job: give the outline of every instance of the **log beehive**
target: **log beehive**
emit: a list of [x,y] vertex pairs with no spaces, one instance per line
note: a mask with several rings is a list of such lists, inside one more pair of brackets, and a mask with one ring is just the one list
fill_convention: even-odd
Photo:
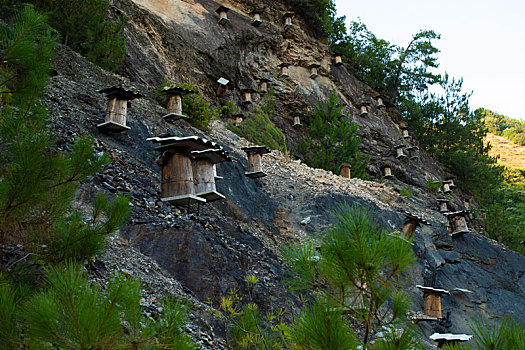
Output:
[[417,284],[417,288],[423,291],[424,305],[424,314],[431,317],[434,317],[439,320],[442,316],[441,299],[441,294],[450,294],[450,292],[446,290],[442,289],[438,289],[430,287],[425,287]]
[[161,176],[161,200],[176,205],[188,205],[192,202],[204,202],[207,200],[196,195],[195,188],[193,166],[190,152],[194,151],[220,147],[215,143],[197,136],[190,136],[188,137],[155,137],[147,139],[162,145],[154,148],[161,153],[157,159],[157,163],[162,167]]
[[405,219],[401,230],[403,234],[406,238],[412,238],[415,232],[415,231],[420,224],[425,224],[423,225],[431,226],[431,224],[427,221],[422,218],[411,213],[406,211],[402,211],[405,215]]
[[218,97],[220,97],[224,96],[229,89],[228,86],[229,82],[230,81],[222,77],[220,78],[219,78],[217,82],[219,85],[216,93]]
[[250,14],[252,17],[252,25],[256,27],[258,27],[262,24],[261,15],[263,13],[264,9],[262,8],[257,8],[250,12]]
[[216,11],[219,15],[219,19],[218,24],[220,25],[224,25],[229,22],[229,20],[227,14],[229,12],[229,8],[228,8],[224,6],[220,6]]
[[291,65],[288,63],[284,63],[284,62],[279,65],[280,69],[281,67],[280,75],[283,77],[287,77],[289,76],[288,71],[288,67]]
[[340,66],[343,64],[342,59],[342,55],[339,53],[335,53],[334,56],[334,62],[335,66],[339,67]]
[[340,174],[341,176],[345,178],[350,178],[351,176],[351,165],[349,164],[341,164],[340,168],[339,166]]
[[196,195],[204,199],[208,202],[224,199],[225,197],[216,190],[215,178],[216,174],[215,168],[215,164],[226,161],[231,161],[231,160],[225,151],[221,149],[207,149],[209,150],[196,151],[190,152],[193,159],[193,175]]
[[460,211],[447,213],[443,214],[448,218],[450,223],[452,224],[453,230],[451,234],[454,238],[454,236],[470,232],[467,222],[467,218],[470,212],[467,210],[463,210],[465,211]]
[[167,114],[162,117],[166,122],[171,122],[187,117],[183,115],[182,106],[182,99],[184,95],[191,93],[196,93],[193,91],[188,89],[177,87],[172,87],[174,88],[163,89],[162,94],[167,96],[168,101],[167,102]]
[[266,146],[253,146],[251,147],[244,147],[242,148],[246,153],[248,157],[248,167],[247,172],[245,172],[246,177],[255,178],[267,176],[267,174],[263,172],[262,165],[262,155],[271,152]]
[[384,167],[384,178],[388,179],[393,178],[393,175],[391,171],[391,166],[388,165]]
[[284,25],[287,27],[289,27],[293,26],[292,19],[294,15],[294,13],[292,12],[286,12],[283,16],[284,21]]
[[320,65],[316,63],[313,63],[308,66],[308,67],[310,70],[310,78],[312,79],[316,79],[318,76],[318,69],[320,66]]
[[112,87],[98,91],[101,93],[105,93],[108,100],[107,105],[107,110],[104,122],[96,126],[102,131],[109,131],[118,132],[131,129],[126,125],[128,101],[142,97],[141,95],[125,89],[121,87]]

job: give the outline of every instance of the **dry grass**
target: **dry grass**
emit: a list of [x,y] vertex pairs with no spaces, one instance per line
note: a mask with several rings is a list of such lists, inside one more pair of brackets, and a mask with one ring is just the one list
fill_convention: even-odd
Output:
[[500,155],[499,162],[512,167],[520,169],[525,169],[525,146],[521,146],[514,143],[502,137],[488,133],[486,139],[492,145],[492,149],[490,151],[490,155],[493,156]]

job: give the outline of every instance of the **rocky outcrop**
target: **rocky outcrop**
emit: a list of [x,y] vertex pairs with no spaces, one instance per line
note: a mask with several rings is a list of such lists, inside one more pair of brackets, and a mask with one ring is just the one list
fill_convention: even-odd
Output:
[[[139,277],[155,291],[157,285],[148,280],[153,270],[159,281],[173,279],[177,289],[162,287],[158,297],[173,290],[197,304],[209,298],[215,303],[232,288],[244,288],[244,276],[252,273],[260,278],[257,301],[268,309],[271,295],[277,305],[286,306],[295,299],[285,288],[280,249],[283,244],[298,241],[307,236],[319,237],[332,220],[329,211],[343,201],[369,206],[380,224],[389,229],[399,229],[404,221],[403,209],[421,216],[433,225],[420,227],[415,233],[414,248],[418,261],[407,276],[407,289],[413,296],[415,312],[423,309],[423,299],[416,283],[451,290],[456,288],[467,289],[473,293],[454,292],[442,299],[444,314],[449,316],[442,322],[419,322],[426,335],[434,331],[469,332],[467,321],[478,312],[493,318],[507,313],[519,319],[525,315],[525,258],[501,245],[474,232],[452,239],[446,229],[447,219],[436,210],[436,198],[424,185],[430,179],[444,179],[448,170],[421,151],[419,160],[397,160],[392,148],[402,136],[399,124],[401,117],[393,107],[378,108],[374,91],[362,84],[343,67],[334,67],[328,47],[321,41],[307,34],[306,25],[300,18],[295,18],[296,27],[284,29],[280,18],[286,9],[280,1],[268,1],[262,26],[253,28],[249,16],[251,1],[228,1],[230,23],[218,26],[215,10],[220,4],[209,0],[112,0],[112,15],[123,12],[128,20],[125,30],[127,48],[126,59],[117,76],[104,72],[64,46],[59,48],[45,102],[52,112],[52,128],[58,133],[60,149],[67,150],[74,135],[92,134],[98,152],[108,152],[113,161],[108,168],[85,184],[79,192],[78,206],[87,208],[96,191],[129,193],[133,206],[131,218],[107,251],[92,267],[93,274],[123,269]],[[291,125],[290,109],[308,110],[312,104],[334,90],[339,93],[352,120],[359,124],[363,151],[372,158],[368,171],[373,181],[343,178],[322,170],[311,168],[276,151],[263,157],[263,166],[268,177],[254,180],[244,177],[247,161],[241,147],[250,145],[247,141],[231,133],[220,120],[214,123],[211,135],[205,135],[182,120],[169,125],[160,118],[166,111],[156,92],[157,85],[163,82],[163,75],[177,83],[188,82],[198,85],[203,95],[216,106],[229,100],[240,106],[240,87],[255,87],[259,77],[269,76],[277,98],[278,117],[275,121],[294,143],[302,137]],[[200,135],[218,142],[230,152],[234,162],[218,164],[218,173],[225,177],[216,184],[228,200],[192,208],[192,212],[160,203],[160,170],[155,161],[156,153],[146,138],[161,135],[168,131],[178,136]],[[129,132],[102,135],[95,126],[104,120],[105,97],[95,91],[116,84],[131,85],[145,97],[131,102],[128,114]],[[203,347],[220,348],[221,323],[202,312],[195,314],[196,324],[207,336],[201,336]],[[225,77],[233,83],[230,93],[222,99],[215,96],[218,77]],[[395,178],[389,181],[382,180],[382,166],[387,161],[392,165]],[[321,63],[320,76],[312,81],[307,65],[312,61]],[[289,78],[279,77],[278,65],[281,61],[291,63]],[[361,118],[357,105],[364,99],[371,101],[368,115]],[[456,189],[450,209],[462,209],[461,189]],[[402,186],[414,193],[410,198],[399,195]],[[150,259],[146,263],[134,264],[133,259]],[[120,259],[121,250],[129,251],[130,256]],[[205,344],[210,337],[218,339],[213,345]],[[254,103],[261,98],[256,93]]]

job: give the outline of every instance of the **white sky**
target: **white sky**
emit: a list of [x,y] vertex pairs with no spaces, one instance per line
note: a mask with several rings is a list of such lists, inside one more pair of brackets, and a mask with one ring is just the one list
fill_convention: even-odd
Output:
[[465,91],[475,91],[470,100],[472,108],[485,107],[515,119],[525,119],[525,94],[523,90],[525,86],[525,0],[440,0],[436,1],[420,0],[383,0],[367,1],[335,0],[339,16],[346,15],[347,21],[356,20],[358,16],[376,36],[404,47],[419,29],[431,29],[441,35],[441,39],[434,42],[441,51],[439,55],[439,72],[448,72],[451,76],[464,79],[463,87]]

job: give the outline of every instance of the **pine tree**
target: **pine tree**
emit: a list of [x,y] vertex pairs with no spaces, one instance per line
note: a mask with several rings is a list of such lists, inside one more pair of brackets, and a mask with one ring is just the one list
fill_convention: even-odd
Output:
[[[102,168],[109,161],[107,156],[95,156],[90,137],[81,137],[76,140],[70,153],[56,151],[53,136],[48,127],[49,112],[40,104],[40,98],[46,85],[54,46],[58,38],[45,22],[45,17],[28,5],[16,13],[11,24],[1,29],[0,64],[0,141],[0,238],[4,243],[14,241],[36,249],[43,244],[49,244],[48,257],[57,260],[61,256],[65,259],[81,259],[90,256],[100,249],[104,237],[121,225],[129,210],[129,206],[124,198],[119,198],[110,206],[103,197],[97,197],[92,222],[85,223],[82,215],[70,209],[79,183]],[[107,221],[101,222],[102,217],[108,217]]]
[[299,151],[305,155],[307,164],[313,167],[325,169],[337,173],[340,165],[346,163],[350,164],[352,168],[352,177],[367,178],[366,169],[368,162],[368,157],[361,154],[359,147],[361,140],[357,135],[358,125],[350,120],[348,116],[343,114],[343,107],[336,92],[331,92],[327,101],[319,101],[315,108],[313,119],[308,124],[309,130],[309,134],[300,146]]
[[84,56],[92,62],[109,71],[114,71],[119,68],[125,58],[125,42],[122,33],[124,25],[124,17],[120,17],[120,23],[115,23],[107,20],[107,12],[109,5],[108,0],[30,0],[41,10],[49,15],[49,24],[59,32],[62,36],[63,43]]
[[[296,328],[299,333],[298,337],[306,339],[311,329],[318,329],[312,324],[339,314],[345,314],[345,318],[364,326],[363,345],[368,344],[372,337],[373,331],[383,326],[399,324],[406,325],[404,316],[409,306],[409,299],[401,289],[402,273],[408,270],[415,258],[412,251],[410,242],[380,228],[371,218],[371,212],[358,207],[351,207],[345,204],[335,211],[336,224],[325,233],[318,249],[309,243],[286,252],[288,270],[291,277],[289,282],[292,289],[311,292],[321,305],[321,310],[316,306],[310,309],[309,313],[314,313],[319,316],[311,317],[306,312],[300,323]],[[417,343],[411,335],[408,340],[404,341],[413,345]],[[328,334],[319,333],[320,339],[328,339]],[[331,340],[337,345],[336,338]],[[320,329],[329,328],[323,325]]]

